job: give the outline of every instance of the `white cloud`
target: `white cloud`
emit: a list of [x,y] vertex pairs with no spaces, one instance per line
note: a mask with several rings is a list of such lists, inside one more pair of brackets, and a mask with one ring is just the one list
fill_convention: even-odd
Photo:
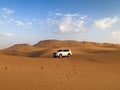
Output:
[[69,14],[65,16],[57,23],[59,24],[57,24],[60,31],[63,32],[82,32],[87,30],[84,28],[84,25],[85,21],[81,19],[81,17],[74,18],[79,15],[75,14],[71,15],[73,14]]
[[56,13],[54,15],[58,16],[62,16],[58,18],[60,19],[51,18],[53,19],[49,18],[47,21],[48,23],[54,25],[56,26],[54,27],[57,27],[59,31],[59,32],[64,33],[68,33],[72,32],[77,33],[86,31],[87,29],[86,30],[84,23],[85,25],[85,19],[87,18],[86,14],[85,16],[81,16],[77,13],[71,14]]
[[5,18],[9,17],[7,15],[3,15],[4,19]]
[[32,22],[28,21],[27,23],[26,21],[25,27],[28,28],[32,25]]
[[103,30],[109,28],[113,26],[113,24],[114,24],[120,21],[120,18],[116,16],[115,17],[111,17],[105,18],[98,20],[94,21],[94,25],[98,28]]
[[65,14],[64,16],[68,17],[72,17],[81,16],[77,13],[73,14]]
[[[2,19],[5,21],[0,21],[0,26],[2,26],[6,24],[11,24],[11,23],[16,25],[22,28],[31,28],[31,27],[33,20],[32,22],[29,20],[25,21],[24,19],[24,21],[20,19],[19,20],[15,19],[12,15],[12,17],[8,15],[10,15],[13,14],[15,11],[8,8],[1,8],[2,12],[1,11]],[[34,22],[35,22],[35,21],[34,20]]]
[[2,8],[3,13],[6,14],[13,14],[15,11],[8,8]]
[[54,15],[59,16],[64,16],[68,17],[68,16],[72,17],[81,16],[77,13],[71,14],[70,13],[66,14],[60,13],[54,13]]
[[117,30],[112,32],[112,36],[115,38],[119,38],[120,40],[120,30]]
[[15,21],[14,19],[14,23],[18,26],[22,28],[30,28],[32,24],[33,23],[29,21],[24,23],[25,22],[19,21]]
[[62,16],[64,14],[60,13],[55,13],[56,16]]
[[85,15],[83,16],[81,16],[80,19],[84,19],[83,20],[87,18],[89,16]]
[[15,22],[18,26],[23,27],[24,25],[24,23],[20,21],[15,21]]
[[1,34],[0,35],[3,36],[8,37],[12,37],[14,35],[11,33],[3,33]]

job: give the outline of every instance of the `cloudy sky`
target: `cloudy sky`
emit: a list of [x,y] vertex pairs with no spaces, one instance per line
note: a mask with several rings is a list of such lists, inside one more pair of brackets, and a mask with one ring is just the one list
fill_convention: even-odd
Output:
[[74,40],[83,41],[101,42],[108,43],[120,43],[120,0],[0,0],[0,49],[5,48],[17,43],[25,43],[34,44],[41,40],[50,39]]

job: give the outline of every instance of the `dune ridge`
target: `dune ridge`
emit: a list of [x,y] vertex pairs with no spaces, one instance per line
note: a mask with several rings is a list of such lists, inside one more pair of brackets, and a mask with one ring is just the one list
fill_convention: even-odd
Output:
[[93,54],[106,53],[119,52],[120,50],[120,45],[118,44],[101,43],[92,42],[82,41],[82,42],[71,40],[43,40],[34,45],[24,44],[16,44],[8,48],[1,50],[0,49],[0,54],[9,55],[21,56],[30,57],[51,57],[51,54],[58,49],[65,48],[63,49],[67,48],[70,48],[72,50],[73,54],[74,55],[89,54]]

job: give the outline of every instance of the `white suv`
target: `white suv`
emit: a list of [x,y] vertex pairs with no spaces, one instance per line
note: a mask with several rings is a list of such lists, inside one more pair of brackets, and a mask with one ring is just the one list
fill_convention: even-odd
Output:
[[57,51],[53,53],[53,57],[57,57],[62,58],[60,57],[67,56],[68,57],[72,55],[72,53],[70,49],[59,49],[61,50],[57,50]]

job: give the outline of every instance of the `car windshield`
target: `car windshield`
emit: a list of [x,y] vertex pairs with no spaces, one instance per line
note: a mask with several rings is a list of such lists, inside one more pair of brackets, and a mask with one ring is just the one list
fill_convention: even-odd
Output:
[[63,50],[57,50],[57,52],[61,52]]

